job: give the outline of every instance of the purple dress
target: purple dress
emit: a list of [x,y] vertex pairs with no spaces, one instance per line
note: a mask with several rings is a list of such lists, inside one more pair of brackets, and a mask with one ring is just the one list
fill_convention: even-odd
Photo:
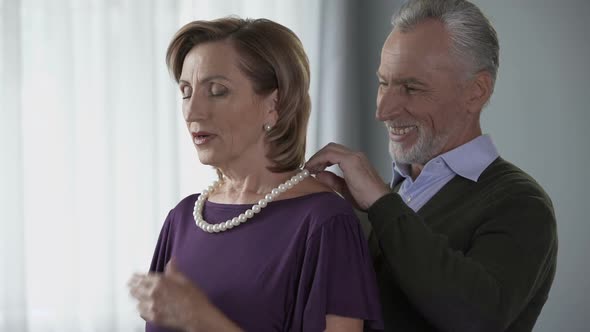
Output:
[[[206,233],[196,226],[192,215],[196,194],[183,199],[168,215],[161,231],[150,268],[151,272],[162,272],[167,262],[174,256],[178,269],[203,290],[213,304],[245,331],[324,331],[326,314],[365,319],[365,327],[382,330],[382,320],[376,280],[368,247],[357,219],[350,205],[336,194],[323,192],[272,202],[246,223],[222,233]],[[206,202],[203,211],[204,219],[211,223],[219,223],[236,216],[252,206],[244,204],[223,204]],[[172,331],[148,323],[145,331]]]

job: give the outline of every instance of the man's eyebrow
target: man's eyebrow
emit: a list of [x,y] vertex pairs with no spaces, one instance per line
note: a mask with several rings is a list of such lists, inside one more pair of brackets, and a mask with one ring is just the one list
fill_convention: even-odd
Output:
[[404,78],[394,79],[393,82],[394,84],[399,85],[411,84],[416,85],[425,86],[427,85],[420,80],[414,77],[406,77],[408,78]]
[[[425,86],[427,85],[417,78],[413,77],[408,77],[404,78],[394,79],[393,82],[396,85],[412,84],[416,85]],[[379,79],[382,80],[384,79],[384,75],[383,75],[378,71],[377,70],[376,74]]]

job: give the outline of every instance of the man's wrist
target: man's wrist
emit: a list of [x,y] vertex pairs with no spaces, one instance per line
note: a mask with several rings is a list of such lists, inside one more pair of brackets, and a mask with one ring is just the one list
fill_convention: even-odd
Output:
[[376,192],[374,196],[369,200],[368,200],[363,208],[366,211],[368,211],[374,204],[385,196],[391,193],[390,189],[386,187],[386,188]]

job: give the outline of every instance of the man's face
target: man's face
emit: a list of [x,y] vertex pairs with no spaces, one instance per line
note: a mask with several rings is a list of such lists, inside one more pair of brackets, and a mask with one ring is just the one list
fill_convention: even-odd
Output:
[[473,121],[468,115],[465,107],[466,93],[463,84],[466,80],[466,70],[453,58],[449,36],[441,22],[432,20],[421,23],[409,32],[402,32],[396,29],[389,35],[382,49],[380,66],[377,73],[380,83],[377,98],[377,107],[376,118],[384,122],[388,130],[390,142],[389,147],[390,153],[396,163],[423,165],[436,156],[467,142],[467,133],[472,131]]

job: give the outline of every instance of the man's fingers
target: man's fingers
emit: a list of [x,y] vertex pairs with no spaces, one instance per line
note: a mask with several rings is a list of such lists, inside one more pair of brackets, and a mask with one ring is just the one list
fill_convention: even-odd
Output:
[[319,173],[328,167],[333,165],[340,164],[342,160],[352,152],[341,145],[334,143],[330,143],[322,148],[309,159],[305,165],[305,168],[313,174]]
[[360,209],[358,203],[351,193],[344,179],[340,177],[335,174],[328,171],[322,171],[316,175],[316,179],[321,182],[327,185],[344,197],[347,200],[352,203],[355,208]]
[[322,183],[328,186],[336,192],[341,193],[346,190],[347,191],[345,180],[333,173],[328,171],[322,171],[316,174],[316,179]]

